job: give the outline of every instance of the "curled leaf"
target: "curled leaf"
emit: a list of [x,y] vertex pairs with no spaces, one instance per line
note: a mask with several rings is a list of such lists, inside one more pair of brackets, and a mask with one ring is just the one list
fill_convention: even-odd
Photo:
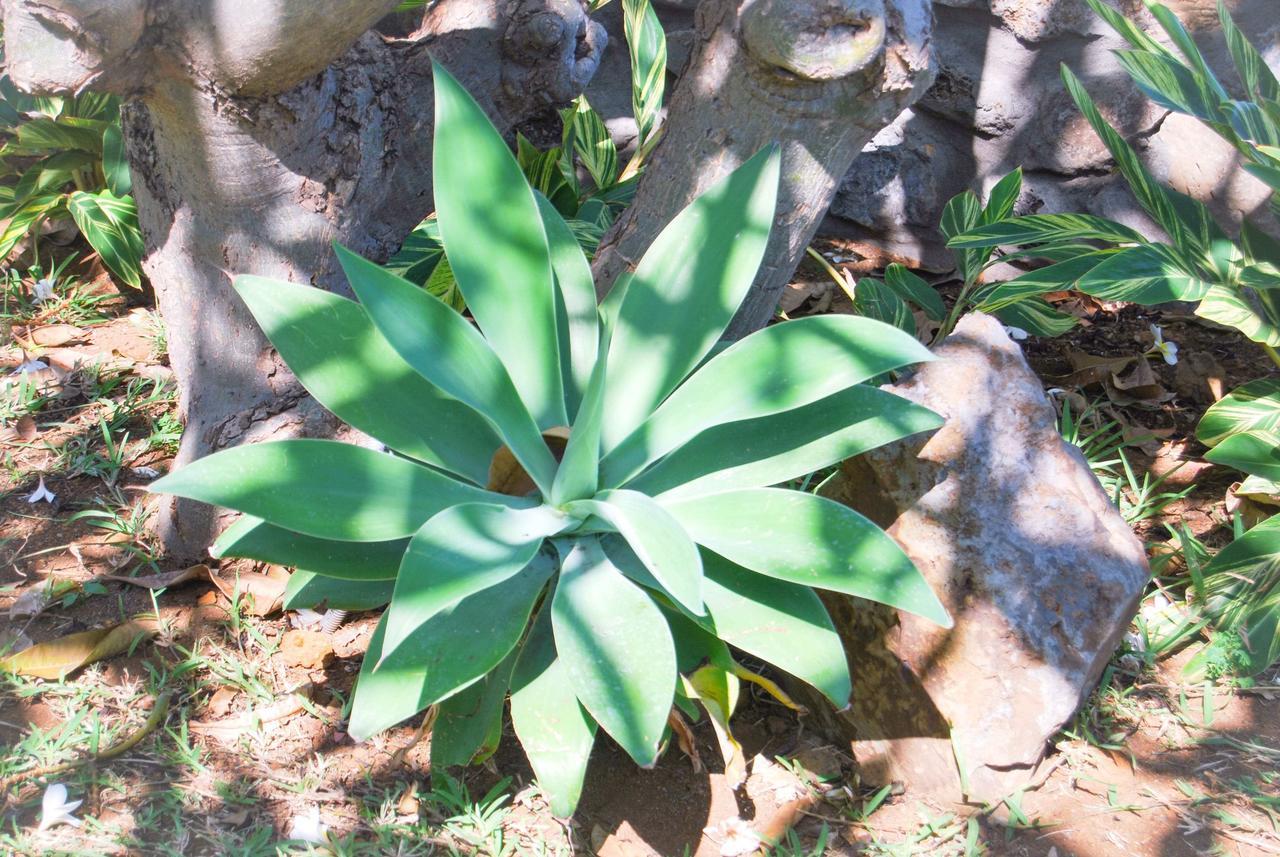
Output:
[[139,616],[129,621],[106,628],[74,633],[58,639],[36,645],[1,660],[0,668],[16,674],[55,680],[60,680],[81,667],[129,651],[138,640],[154,635],[158,630],[158,622],[154,616]]

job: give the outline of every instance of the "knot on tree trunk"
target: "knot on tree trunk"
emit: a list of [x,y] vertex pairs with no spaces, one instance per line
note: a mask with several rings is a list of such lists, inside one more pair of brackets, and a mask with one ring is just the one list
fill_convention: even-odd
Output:
[[743,41],[750,56],[766,66],[810,81],[826,81],[842,79],[871,66],[883,57],[886,37],[885,8],[883,0],[758,0],[743,11],[741,24]]
[[17,86],[28,91],[42,93],[78,93],[90,87],[111,91],[125,91],[137,85],[129,72],[135,65],[127,59],[139,52],[147,24],[146,0],[18,0],[4,6],[5,60],[6,71]]
[[548,106],[569,101],[584,89],[595,73],[608,38],[603,26],[591,19],[583,0],[517,0],[512,5],[502,44],[504,60],[502,82],[504,93],[508,98],[526,101],[533,96]]

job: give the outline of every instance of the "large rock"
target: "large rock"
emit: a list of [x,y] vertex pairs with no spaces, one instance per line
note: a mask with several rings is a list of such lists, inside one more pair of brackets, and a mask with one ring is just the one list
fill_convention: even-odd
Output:
[[816,708],[823,726],[849,740],[865,781],[903,781],[912,795],[959,801],[963,797],[958,764],[964,764],[969,798],[997,801],[1027,781],[1053,736],[1074,714],[1094,685],[1132,618],[1149,573],[1143,546],[1117,513],[1077,450],[1062,440],[1040,382],[996,319],[976,313],[965,318],[937,350],[938,360],[889,390],[941,413],[948,421],[936,434],[883,448],[846,464],[829,492],[881,523],[908,553],[950,611],[956,626],[947,631],[915,616],[842,596],[825,598],[849,653],[854,681],[853,705],[845,712]]
[[[942,272],[953,264],[937,228],[944,202],[966,188],[986,192],[1002,175],[1021,165],[1027,176],[1017,213],[1079,211],[1114,217],[1118,205],[1124,220],[1158,238],[1162,233],[1138,208],[1111,163],[1108,152],[1079,113],[1063,87],[1058,70],[1063,63],[1082,79],[1102,111],[1136,146],[1156,177],[1206,202],[1223,223],[1232,224],[1265,205],[1269,192],[1264,184],[1242,172],[1235,149],[1191,119],[1171,116],[1140,93],[1111,53],[1128,46],[1080,0],[936,0],[933,50],[938,62],[937,81],[915,106],[872,141],[846,176],[832,208],[829,229]],[[1168,5],[1188,24],[1211,65],[1229,86],[1235,86],[1235,73],[1217,22],[1216,0],[1178,0]],[[1243,31],[1257,44],[1273,67],[1280,61],[1280,21],[1274,0],[1236,0],[1227,3]],[[1139,0],[1107,0],[1163,43],[1169,41]]]

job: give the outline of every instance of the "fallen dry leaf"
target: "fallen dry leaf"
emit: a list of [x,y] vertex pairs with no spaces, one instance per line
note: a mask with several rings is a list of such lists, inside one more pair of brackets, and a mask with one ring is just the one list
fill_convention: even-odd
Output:
[[272,565],[267,568],[266,573],[242,573],[234,572],[229,577],[212,570],[207,571],[210,580],[227,599],[234,602],[238,596],[242,596],[242,607],[252,615],[266,616],[280,609],[282,605],[284,594],[290,575],[283,567]]
[[29,415],[24,415],[15,421],[14,425],[7,427],[0,432],[0,441],[11,443],[15,442],[30,443],[38,437],[38,428],[34,418]]
[[679,710],[673,707],[668,713],[668,724],[677,738],[679,749],[689,758],[694,774],[701,773],[704,769],[697,747],[695,738],[690,727]]
[[242,735],[259,728],[262,724],[283,719],[303,710],[313,691],[313,685],[308,682],[289,695],[270,704],[243,713],[231,718],[211,722],[190,720],[188,726],[191,731],[207,734],[223,743],[235,744]]
[[139,639],[152,636],[158,631],[158,623],[154,617],[136,617],[130,621],[106,628],[76,633],[44,643],[37,644],[0,661],[0,668],[17,674],[54,680],[60,680],[83,666],[129,651]]
[[55,347],[76,342],[83,342],[86,338],[86,332],[70,324],[55,324],[36,328],[28,328],[26,339],[37,346],[46,347]]
[[151,575],[140,576],[110,575],[104,576],[103,579],[153,589],[168,588],[191,580],[206,579],[210,578],[210,570],[206,565],[200,564],[175,571]]
[[1175,370],[1174,388],[1178,395],[1202,405],[1209,405],[1221,399],[1225,392],[1225,370],[1212,355],[1202,352],[1191,351],[1181,355]]

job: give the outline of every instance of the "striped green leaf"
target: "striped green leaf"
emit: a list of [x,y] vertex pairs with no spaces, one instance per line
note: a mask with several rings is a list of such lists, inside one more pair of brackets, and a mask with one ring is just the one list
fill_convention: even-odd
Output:
[[1145,239],[1137,231],[1114,221],[1088,214],[1037,214],[1010,218],[991,224],[972,228],[949,239],[948,246],[955,248],[982,247],[1087,240],[1093,240],[1120,243],[1144,243]]
[[1234,468],[1248,474],[1272,481],[1280,481],[1280,438],[1275,431],[1246,431],[1228,435],[1204,456],[1210,462]]
[[628,45],[631,69],[633,114],[638,128],[638,148],[641,152],[648,151],[656,141],[656,134],[660,120],[665,88],[667,53],[665,34],[649,0],[623,0],[623,12],[624,30]]
[[920,307],[929,318],[939,321],[945,317],[946,309],[941,296],[931,285],[899,263],[892,263],[886,269],[884,275],[884,284],[901,298]]
[[1197,439],[1206,446],[1213,447],[1231,435],[1249,431],[1275,434],[1277,444],[1280,444],[1280,379],[1264,378],[1247,383],[1229,393],[1206,411],[1196,429]]
[[1274,348],[1280,346],[1280,327],[1259,313],[1239,290],[1213,283],[1195,310],[1196,315],[1236,329],[1249,339]]
[[137,216],[137,208],[131,196],[118,197],[108,189],[95,193],[73,191],[67,201],[67,207],[78,228],[112,274],[131,287],[141,288],[142,274],[141,263],[145,250]]
[[612,138],[599,115],[591,107],[584,94],[575,99],[571,108],[562,112],[562,117],[571,128],[574,151],[592,179],[597,189],[609,188],[616,181],[618,172],[618,154]]
[[995,285],[983,293],[975,308],[982,312],[993,313],[1027,298],[1039,296],[1048,292],[1074,289],[1079,281],[1103,261],[1111,256],[1115,251],[1083,252],[1066,260],[1032,270],[1013,279]]
[[1280,84],[1265,60],[1239,29],[1224,3],[1219,0],[1218,7],[1219,17],[1226,43],[1240,78],[1250,96],[1280,102]]
[[1076,285],[1079,290],[1102,300],[1130,302],[1147,305],[1176,301],[1198,301],[1209,292],[1210,285],[1196,275],[1187,272],[1180,258],[1168,246],[1152,243],[1126,248],[1108,256],[1082,276]]

